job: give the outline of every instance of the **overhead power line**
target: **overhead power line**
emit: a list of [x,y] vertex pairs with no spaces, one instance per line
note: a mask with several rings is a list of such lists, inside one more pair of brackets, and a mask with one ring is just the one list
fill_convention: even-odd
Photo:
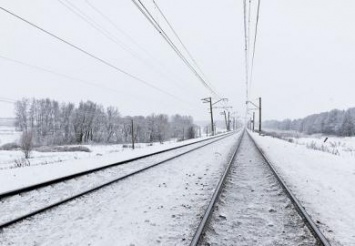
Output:
[[131,43],[132,43],[142,51],[152,60],[156,62],[159,67],[165,70],[165,72],[170,75],[172,80],[173,79],[178,82],[180,82],[175,78],[179,76],[179,74],[174,73],[166,67],[166,65],[161,62],[146,49],[141,45],[131,36],[126,32],[119,27],[115,22],[99,9],[88,0],[84,2],[87,3],[89,7],[93,10],[105,20],[109,23],[120,33],[128,39],[129,39]]
[[[14,63],[33,69],[50,74],[70,80],[74,81],[94,87],[111,92],[111,93],[115,93],[121,96],[123,95],[128,96],[133,99],[136,99],[136,96],[125,91],[121,91],[110,87],[104,86],[100,84],[90,81],[75,77],[59,72],[42,67],[24,62],[19,60],[0,55],[0,59]],[[188,107],[191,108],[192,103],[187,101],[186,100],[185,104],[190,106]],[[192,107],[196,109],[198,108],[196,107]]]
[[[140,56],[133,50],[117,39],[116,36],[106,29],[96,21],[79,8],[67,0],[56,0],[72,13],[88,24],[97,31],[113,42],[121,48],[127,52],[135,58],[140,61],[147,66],[157,72],[161,75],[165,77],[167,76],[162,73],[162,72],[155,67],[150,64]],[[176,87],[185,92],[185,88],[182,87],[178,84],[172,84]]]
[[66,0],[57,0],[59,3],[72,13],[88,24],[97,31],[116,44],[123,49],[130,53],[132,52],[131,50],[118,40],[108,31],[89,16],[73,4],[70,2]]
[[[174,34],[177,39],[188,55],[194,64],[205,78],[206,78],[206,76],[202,69],[200,67],[196,60],[192,55],[190,51],[188,50],[186,46],[182,41],[178,34],[177,33],[174,28],[168,20],[164,13],[163,13],[161,9],[158,5],[155,0],[153,0],[153,2],[157,9],[164,19]],[[209,84],[211,87],[213,86],[209,83]]]
[[[120,95],[124,94],[126,95],[128,94],[125,92],[121,91],[108,87],[92,82],[78,78],[70,76],[66,74],[35,65],[31,64],[18,60],[1,55],[0,54],[0,59],[1,59],[15,63],[37,70],[47,73],[52,74],[56,76],[75,81],[88,85],[95,87],[112,92],[119,93]],[[128,95],[132,96],[134,95],[129,94]]]
[[260,7],[261,0],[258,0],[257,11],[256,21],[255,28],[255,33],[253,47],[252,60],[251,64],[250,81],[250,89],[251,87],[251,86],[253,78],[254,59],[255,58],[256,44],[257,40],[258,28],[259,21]]
[[142,79],[123,70],[109,62],[75,45],[54,34],[35,24],[10,11],[2,7],[0,7],[0,11],[1,10],[20,20],[25,23],[39,30],[44,33],[61,42],[71,47],[92,58],[109,67],[143,84],[169,96],[175,99],[181,101],[185,102],[184,101],[168,92]]
[[140,0],[138,0],[138,4],[136,0],[132,0],[132,1],[135,5],[153,26],[169,45],[181,59],[185,64],[193,73],[202,83],[213,95],[219,98],[221,97],[208,85],[208,84],[201,76],[186,58],[176,46],[174,43],[159,24],[150,12]]
[[11,104],[15,104],[16,100],[7,98],[0,97],[0,102]]
[[248,28],[247,27],[247,0],[243,0],[243,4],[244,22],[244,33],[245,51],[245,69],[246,95],[246,101],[248,101],[249,94],[248,90],[249,84],[249,80],[248,76],[249,72],[249,68],[248,47],[248,42],[249,44],[248,37],[249,39],[247,32]]

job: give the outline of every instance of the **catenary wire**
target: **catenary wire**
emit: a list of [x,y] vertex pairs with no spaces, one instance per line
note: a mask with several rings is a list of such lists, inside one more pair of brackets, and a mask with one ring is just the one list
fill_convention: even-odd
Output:
[[[4,56],[0,54],[0,59],[18,64],[19,64],[26,67],[48,73],[60,77],[78,82],[94,87],[111,92],[112,93],[116,93],[122,96],[123,95],[131,97],[133,99],[137,98],[136,97],[135,95],[109,87],[98,84],[91,81],[90,81],[75,77],[62,73],[42,67],[28,63],[15,59]],[[197,107],[193,107],[196,108],[197,110]]]
[[[121,48],[127,52],[135,58],[156,72],[165,77],[167,76],[163,74],[163,73],[145,60],[140,56],[133,50],[125,45],[115,37],[116,36],[99,24],[92,18],[83,12],[83,11],[67,0],[57,0],[58,2],[71,12],[88,24],[107,38],[113,42]],[[187,89],[178,84],[173,83],[171,84],[182,91],[184,91]]]
[[131,0],[135,5],[147,19],[159,33],[177,54],[181,59],[202,83],[213,95],[219,98],[221,97],[206,83],[206,82],[196,70],[188,61],[183,55],[180,51],[161,27],[142,2],[139,0],[137,1],[141,4],[139,5],[135,0]]
[[[177,39],[188,55],[194,64],[200,72],[205,79],[206,81],[206,77],[207,77],[199,65],[196,60],[192,55],[191,53],[187,48],[185,44],[184,44],[179,36],[172,25],[171,24],[169,20],[168,20],[166,16],[158,5],[155,0],[153,0],[153,2],[158,11],[162,16],[174,34]],[[215,90],[212,86],[211,83],[208,83],[210,87],[214,89]]]
[[[14,63],[33,69],[37,70],[60,77],[78,82],[94,87],[114,93],[118,94],[121,96],[123,95],[128,96],[132,99],[136,99],[136,96],[132,94],[109,87],[98,84],[90,81],[75,77],[70,76],[66,74],[62,73],[42,67],[24,62],[22,61],[11,58],[1,55],[0,54],[0,59],[10,62]],[[190,105],[194,105],[190,102],[186,102],[186,104],[189,103],[189,108],[184,105],[181,106],[185,108],[191,110],[195,112],[200,112],[200,108]],[[153,98],[154,101],[156,101],[160,102],[160,100]],[[16,100],[12,99],[7,99],[13,101],[11,102],[16,102]],[[0,102],[5,102],[3,101],[0,100]],[[5,100],[4,98],[1,99]]]
[[249,68],[248,61],[249,63],[248,54],[248,44],[247,27],[247,5],[246,0],[243,0],[243,4],[244,22],[244,32],[245,50],[245,71],[246,89],[246,101],[248,101],[249,94],[248,92],[249,80],[248,76],[249,72]]
[[253,79],[253,76],[254,62],[256,46],[258,30],[259,18],[260,10],[260,6],[261,0],[258,0],[257,11],[256,21],[255,28],[254,38],[253,47],[252,58],[250,76],[250,90],[251,88],[252,83]]
[[168,76],[169,74],[170,79],[174,79],[175,81],[181,83],[175,78],[180,76],[180,74],[176,73],[174,73],[169,69],[146,49],[141,45],[131,36],[126,32],[119,27],[115,22],[99,9],[88,0],[84,2],[94,11],[109,23],[120,33],[128,39],[129,39],[131,43],[132,43],[147,55],[151,60],[155,61],[159,67],[163,69]]

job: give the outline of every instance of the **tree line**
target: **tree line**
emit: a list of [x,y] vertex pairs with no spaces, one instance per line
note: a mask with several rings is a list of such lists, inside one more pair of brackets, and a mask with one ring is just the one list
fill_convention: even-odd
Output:
[[347,110],[339,110],[335,109],[331,111],[317,114],[310,115],[302,119],[293,120],[287,119],[282,121],[278,121],[274,120],[264,122],[264,128],[283,130],[292,130],[308,134],[315,134],[319,133],[331,135],[342,136],[355,136],[355,108],[351,108]]
[[[31,99],[25,98],[15,103],[16,126],[19,131],[30,132],[33,139],[34,143],[40,145],[77,144],[93,142],[94,143],[126,143],[132,141],[132,136],[136,142],[146,143],[153,142],[161,142],[172,138],[183,139],[187,139],[194,138],[198,128],[194,125],[192,116],[174,115],[170,117],[165,114],[152,114],[148,116],[121,116],[118,109],[112,106],[105,108],[101,105],[91,101],[80,102],[78,106],[73,103],[60,103],[57,101],[49,99]],[[133,122],[133,136],[132,133],[132,120]]]

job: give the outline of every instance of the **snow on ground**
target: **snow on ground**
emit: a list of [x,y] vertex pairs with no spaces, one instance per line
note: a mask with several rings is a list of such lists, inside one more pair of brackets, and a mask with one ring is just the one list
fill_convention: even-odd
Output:
[[240,134],[235,135],[176,159],[89,194],[79,199],[74,200],[57,208],[12,226],[2,231],[0,239],[3,245],[118,245],[189,245],[190,241],[222,173],[232,154]]
[[313,149],[338,155],[346,157],[351,157],[355,158],[355,137],[343,137],[345,138],[332,136],[328,137],[327,141],[325,143],[324,141],[326,137],[321,135],[314,135],[305,137],[297,138],[293,138],[295,139],[293,141],[297,144],[304,145],[308,148]]
[[0,126],[0,146],[1,146],[8,143],[18,142],[19,138],[20,140],[21,132],[16,131],[15,127],[7,126]]
[[265,245],[315,245],[316,241],[278,182],[258,151],[249,136],[245,134],[236,158],[232,166],[219,199],[216,204],[214,211],[203,241],[202,245],[209,245],[213,246],[222,245],[256,245],[260,246]]
[[[95,144],[91,145],[75,145],[55,146],[58,147],[70,147],[68,148],[77,147],[84,147],[88,148],[91,152],[76,151],[66,152],[46,152],[34,151],[31,153],[31,157],[28,161],[30,162],[30,166],[44,165],[80,159],[85,159],[109,154],[114,153],[120,153],[124,155],[128,152],[132,152],[131,146],[128,144],[118,144],[104,145]],[[23,152],[19,150],[12,150],[10,151],[0,150],[0,171],[6,169],[17,168],[16,161],[21,161],[23,158]],[[144,148],[148,148],[152,151],[169,146],[173,146],[178,143],[175,141],[167,141],[162,144],[158,143],[147,143],[135,144],[135,152],[139,152]]]
[[[108,154],[119,152],[123,155],[129,154],[126,152],[132,152],[130,144],[87,144],[83,145],[74,145],[54,146],[57,147],[66,147],[70,148],[75,147],[87,147],[91,152],[76,151],[68,152],[60,152],[62,151],[52,152],[32,151],[31,156],[29,160],[30,166],[46,165],[49,164],[58,163],[80,159],[85,159]],[[22,163],[21,167],[25,166],[27,161],[23,159],[24,155],[22,151],[18,150],[0,150],[0,172],[5,169],[16,168],[20,166],[16,163]],[[10,143],[19,143],[21,132],[16,131],[15,127],[11,126],[0,126],[0,146]],[[136,143],[135,146],[137,155],[141,151],[140,149],[149,147],[149,151],[155,151],[171,147],[198,140],[187,140],[180,143],[179,144],[176,139],[162,143]],[[207,136],[198,139],[209,138]],[[51,149],[50,145],[47,149]],[[142,152],[146,153],[146,149]],[[0,122],[1,124],[1,117]]]
[[[46,154],[51,155],[52,165],[33,165],[20,168],[4,169],[0,171],[0,194],[9,191],[44,182],[50,180],[89,170],[125,160],[159,151],[183,145],[188,143],[192,143],[201,140],[201,139],[194,139],[181,142],[172,142],[168,144],[157,144],[144,148],[138,148],[134,150],[130,149],[121,149],[121,151],[112,150],[113,146],[108,146],[107,149],[111,149],[108,153],[101,155],[85,155],[85,153],[69,152],[43,153]],[[56,162],[56,158],[61,158],[65,159],[67,155],[75,157],[65,161],[61,160]]]
[[300,145],[304,145],[308,148],[330,153],[336,155],[347,157],[355,157],[355,137],[342,137],[332,136],[321,134],[316,134],[308,135],[294,131],[269,130],[265,130],[273,135],[275,133],[279,137],[287,141],[295,143]]
[[211,140],[202,142],[187,146],[174,150],[127,163],[122,165],[115,166],[82,176],[62,182],[27,192],[1,199],[0,204],[0,224],[1,224],[27,214],[43,207],[51,205],[66,199],[74,194],[79,194],[110,181],[124,176],[175,156],[186,152],[199,146],[203,146],[217,140],[212,138]]
[[254,138],[274,165],[286,182],[290,188],[306,209],[307,211],[333,245],[355,245],[355,162],[353,157],[332,155],[328,153],[309,149],[305,146],[270,137],[260,136],[256,134],[252,134]]

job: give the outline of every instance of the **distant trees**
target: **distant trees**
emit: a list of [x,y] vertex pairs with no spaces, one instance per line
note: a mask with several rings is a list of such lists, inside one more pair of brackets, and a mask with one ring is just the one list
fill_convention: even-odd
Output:
[[350,110],[346,111],[345,115],[344,115],[342,123],[340,127],[340,134],[343,136],[354,136],[355,134],[355,114],[352,114]]
[[194,126],[193,122],[193,118],[190,116],[173,115],[171,119],[171,133],[173,138],[182,139],[182,140],[195,138],[196,134],[196,126]]
[[117,108],[113,107],[104,108],[104,107],[91,101],[81,102],[76,106],[72,103],[60,103],[54,100],[46,99],[23,99],[15,103],[16,125],[19,130],[25,132],[31,132],[33,143],[38,144],[45,144],[49,145],[83,143],[93,142],[100,143],[122,143],[131,142],[132,138],[131,125],[131,121],[134,120],[134,137],[136,142],[162,142],[172,138],[183,139],[194,138],[196,129],[191,116],[187,116],[175,115],[170,117],[164,114],[154,114],[147,116],[130,116],[122,117]]
[[351,108],[345,111],[343,110],[332,110],[332,111],[308,116],[302,119],[292,120],[287,119],[283,121],[267,121],[263,123],[266,128],[282,130],[292,130],[302,132],[308,134],[312,134],[321,133],[330,135],[347,136],[355,136],[355,108]]

